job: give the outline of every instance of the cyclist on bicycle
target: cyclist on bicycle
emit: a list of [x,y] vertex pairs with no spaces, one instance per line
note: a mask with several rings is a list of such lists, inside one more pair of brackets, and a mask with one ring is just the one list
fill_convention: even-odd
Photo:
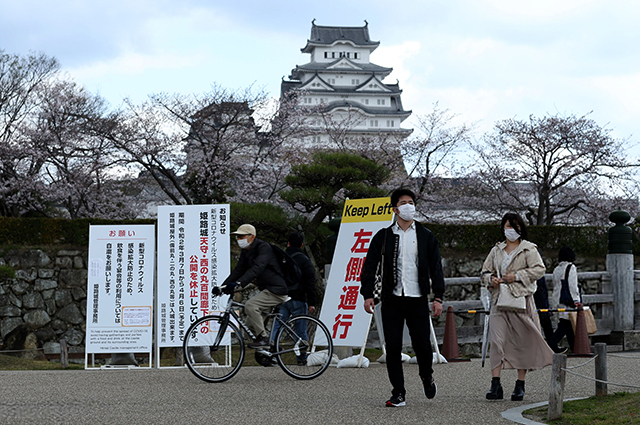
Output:
[[288,292],[287,285],[282,275],[277,260],[269,243],[256,238],[256,228],[250,224],[243,224],[231,235],[236,235],[238,244],[241,249],[240,257],[237,265],[219,289],[223,292],[231,295],[238,284],[243,288],[255,281],[260,292],[246,302],[244,310],[247,317],[247,325],[258,338],[247,346],[251,348],[261,348],[270,346],[269,336],[264,327],[263,312],[287,300]]

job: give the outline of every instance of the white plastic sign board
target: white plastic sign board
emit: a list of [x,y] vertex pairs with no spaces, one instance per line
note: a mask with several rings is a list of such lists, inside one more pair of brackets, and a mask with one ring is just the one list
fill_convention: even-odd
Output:
[[90,353],[135,353],[152,352],[153,297],[154,291],[155,225],[115,225],[91,225],[89,232],[89,255],[87,297],[86,335],[85,352]]
[[333,259],[322,306],[321,319],[327,326],[332,336],[334,346],[362,347],[367,338],[371,317],[364,309],[364,301],[360,294],[360,274],[371,240],[377,231],[391,224],[393,215],[389,197],[354,200],[347,200],[345,204]]
[[229,204],[216,205],[162,206],[158,208],[158,258],[157,303],[158,322],[157,347],[181,347],[187,329],[198,318],[218,311],[225,306],[227,297],[215,298],[211,297],[211,288],[220,285],[230,272]]

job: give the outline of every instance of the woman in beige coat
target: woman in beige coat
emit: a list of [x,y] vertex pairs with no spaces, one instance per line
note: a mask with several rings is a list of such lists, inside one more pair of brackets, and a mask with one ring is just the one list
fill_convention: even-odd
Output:
[[[527,230],[524,222],[518,214],[508,213],[502,218],[501,225],[505,239],[493,247],[482,267],[482,281],[492,293],[492,298],[489,323],[490,359],[492,374],[491,390],[486,394],[486,398],[492,400],[504,398],[500,378],[502,369],[517,369],[518,377],[510,400],[521,401],[524,395],[524,382],[527,371],[540,369],[552,363],[553,352],[549,347],[541,334],[539,320],[533,298],[537,280],[545,274],[545,267],[536,245],[526,240]],[[514,297],[525,297],[526,309],[520,311],[504,310],[496,306],[502,282]]]

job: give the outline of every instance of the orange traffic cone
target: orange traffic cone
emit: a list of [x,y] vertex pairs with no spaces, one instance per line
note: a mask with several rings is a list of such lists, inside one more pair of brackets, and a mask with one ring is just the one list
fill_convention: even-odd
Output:
[[592,356],[590,344],[583,308],[579,306],[577,313],[575,329],[575,337],[573,351],[572,356],[579,357],[590,357]]
[[466,359],[460,358],[456,332],[454,311],[452,306],[449,306],[447,310],[447,314],[446,318],[442,352],[441,353],[445,358],[449,362],[466,361],[470,361],[470,359]]

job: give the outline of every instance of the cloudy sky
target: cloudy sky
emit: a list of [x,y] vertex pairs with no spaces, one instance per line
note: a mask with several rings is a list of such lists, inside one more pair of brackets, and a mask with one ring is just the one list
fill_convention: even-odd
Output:
[[[224,0],[55,0],[0,0],[0,47],[5,53],[25,55],[31,51],[43,52],[60,60],[64,72],[117,107],[125,96],[140,102],[153,92],[203,93],[215,83],[228,88],[243,88],[253,85],[278,97],[281,77],[287,77],[294,66],[308,62],[308,56],[300,52],[310,34],[312,18],[319,25],[362,26],[367,19],[371,38],[382,43],[372,56],[373,63],[395,69],[385,82],[399,80],[405,108],[417,114],[427,114],[435,102],[457,114],[462,122],[477,123],[478,132],[487,131],[496,120],[510,118],[526,119],[530,114],[590,114],[599,125],[612,129],[614,137],[629,139],[629,146],[638,144],[640,132],[640,2],[633,0],[430,0],[393,2],[376,0],[305,2],[250,0],[239,2]],[[640,154],[638,146],[631,153]]]

